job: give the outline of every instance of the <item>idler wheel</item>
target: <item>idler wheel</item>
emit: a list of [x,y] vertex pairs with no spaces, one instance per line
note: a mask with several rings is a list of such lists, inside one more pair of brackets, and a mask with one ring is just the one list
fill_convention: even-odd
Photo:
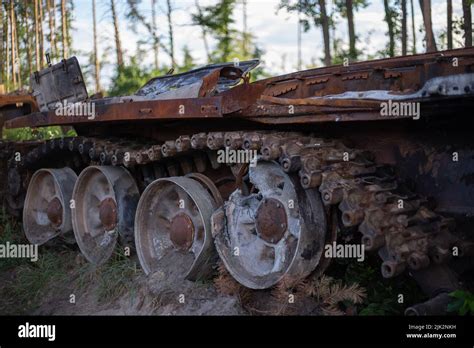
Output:
[[27,238],[31,243],[40,245],[57,236],[61,235],[67,239],[72,239],[71,211],[69,207],[73,189],[77,176],[71,168],[63,168],[61,169],[41,169],[35,172],[30,181],[26,196],[23,213],[23,227]]
[[285,275],[294,280],[305,277],[318,265],[323,249],[326,233],[326,218],[319,192],[315,189],[302,190],[298,178],[287,173],[277,163],[259,160],[255,167],[249,168],[249,178],[256,192],[244,196],[240,190],[234,191],[222,209],[217,210],[212,216],[213,232],[218,253],[227,269],[234,278],[244,286],[254,289],[264,289],[276,285]]
[[[195,280],[207,277],[210,273],[215,254],[211,236],[210,219],[216,203],[206,187],[202,183],[188,177],[172,177],[159,179],[153,182],[146,188],[141,197],[138,205],[135,220],[135,237],[137,252],[142,267],[147,275],[159,270],[165,272],[172,272],[178,262],[184,279]],[[175,261],[168,261],[173,257]],[[189,264],[183,265],[184,261]]]
[[124,167],[104,166],[89,166],[81,172],[74,187],[73,198],[76,207],[72,211],[72,221],[77,242],[81,251],[88,261],[94,264],[99,265],[107,261],[113,252],[119,239],[124,246],[133,247],[133,236],[134,216],[139,196],[139,192],[134,179]]

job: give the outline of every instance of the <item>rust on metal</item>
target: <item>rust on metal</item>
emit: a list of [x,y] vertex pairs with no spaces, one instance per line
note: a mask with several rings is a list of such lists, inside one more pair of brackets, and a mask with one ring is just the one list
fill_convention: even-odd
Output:
[[6,122],[7,128],[28,127],[34,127],[50,125],[80,124],[123,121],[146,120],[175,119],[202,118],[211,118],[222,117],[221,108],[221,97],[212,97],[208,98],[203,98],[162,100],[140,101],[125,103],[115,103],[107,105],[96,105],[95,109],[96,113],[93,119],[86,116],[59,116],[53,111],[43,113],[39,112],[26,116],[19,117]]
[[[46,113],[36,113],[6,121],[6,128],[31,126],[96,124],[103,122],[140,121],[156,120],[161,121],[183,119],[227,118],[238,117],[261,123],[286,124],[305,123],[361,121],[374,120],[380,121],[389,120],[380,116],[380,100],[365,96],[364,92],[386,92],[385,98],[393,98],[421,90],[426,83],[434,79],[471,73],[474,62],[474,48],[465,48],[437,53],[433,53],[365,62],[353,63],[348,66],[333,66],[302,71],[249,83],[244,74],[257,64],[249,61],[245,67],[234,67],[229,64],[216,65],[197,69],[187,73],[160,77],[151,80],[134,95],[126,97],[91,100],[85,102],[96,102],[96,113],[94,118],[57,116],[53,111]],[[429,112],[429,103],[441,95],[430,85],[426,95],[417,99],[426,107],[425,113]],[[447,96],[461,101],[472,94],[471,88],[465,87],[463,92]],[[344,97],[344,93],[352,93],[353,97]],[[439,90],[444,93],[443,87],[440,81]],[[458,65],[451,63],[455,57]],[[288,106],[295,107],[289,113]]]
[[47,214],[48,218],[53,226],[53,227],[58,228],[62,223],[63,208],[61,202],[58,197],[54,197],[48,204],[47,210]]
[[100,220],[105,230],[109,231],[114,229],[117,223],[117,205],[114,199],[109,197],[101,201],[99,205],[99,214]]
[[281,202],[273,198],[265,198],[260,204],[256,213],[256,229],[260,236],[266,241],[273,244],[281,240],[287,228],[288,221],[285,210]]
[[28,94],[8,94],[6,95],[0,95],[0,108],[9,105],[23,104],[27,104],[31,105],[32,112],[39,110],[38,107],[36,100],[32,95]]
[[194,226],[192,221],[190,217],[185,213],[179,213],[172,218],[170,225],[170,239],[175,247],[181,250],[189,250],[193,243],[194,237]]

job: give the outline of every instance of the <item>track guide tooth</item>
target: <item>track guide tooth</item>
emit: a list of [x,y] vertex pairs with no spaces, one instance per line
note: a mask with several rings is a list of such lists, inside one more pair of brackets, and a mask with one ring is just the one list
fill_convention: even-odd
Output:
[[207,139],[207,147],[211,150],[217,150],[224,147],[224,142],[225,138],[223,132],[212,132],[208,134]]
[[178,137],[175,142],[175,146],[178,152],[182,152],[190,150],[192,148],[191,143],[191,139],[190,137],[186,135],[181,135],[183,136]]
[[154,145],[147,149],[147,154],[150,161],[157,161],[161,159],[162,155],[161,146],[159,145]]
[[244,136],[243,147],[244,149],[249,150],[259,150],[263,144],[262,140],[263,140],[264,133],[258,132],[252,132]]
[[300,171],[299,173],[301,186],[305,189],[314,188],[319,187],[322,181],[322,171],[318,170],[315,170],[310,172]]
[[207,134],[203,132],[203,133],[194,134],[191,138],[191,145],[193,149],[203,149],[207,147]]
[[171,140],[170,141],[166,141],[161,147],[161,150],[163,157],[170,157],[174,156],[177,152],[175,141]]
[[243,143],[243,138],[244,132],[226,132],[224,136],[224,143],[225,147],[227,147],[231,149],[238,149],[242,147]]
[[150,162],[147,149],[145,149],[143,150],[137,151],[135,155],[135,159],[137,164],[145,164],[149,162]]

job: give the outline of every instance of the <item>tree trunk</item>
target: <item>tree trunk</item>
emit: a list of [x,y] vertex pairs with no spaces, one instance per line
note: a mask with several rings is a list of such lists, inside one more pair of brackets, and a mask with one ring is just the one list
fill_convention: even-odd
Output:
[[247,40],[248,36],[247,31],[247,0],[242,0],[243,12],[243,25],[242,44],[242,50],[244,57],[248,57],[248,53]]
[[15,22],[14,1],[12,0],[10,2],[10,23],[11,30],[10,32],[11,36],[10,41],[11,39],[11,52],[12,72],[12,76],[13,88],[15,91],[17,83],[16,62],[17,62],[16,57],[16,44],[15,40],[16,32]]
[[297,70],[302,70],[302,33],[301,16],[301,12],[299,9],[298,14],[297,41]]
[[403,56],[407,55],[407,15],[406,0],[401,0],[402,14],[402,26],[401,30],[402,40],[402,54]]
[[50,34],[49,35],[50,48],[51,52],[51,56],[56,56],[55,43],[55,31],[54,10],[54,6],[52,6],[51,2],[53,2],[53,5],[55,0],[47,0],[46,2],[47,6],[48,18]]
[[172,13],[172,9],[171,5],[170,0],[167,0],[167,12],[168,24],[169,36],[170,52],[170,56],[172,63],[172,67],[176,66],[176,64],[174,54],[174,39],[173,30]]
[[[207,32],[204,26],[200,26],[201,28],[202,33],[202,37],[206,54],[208,63],[210,63],[211,62],[211,58],[209,46],[207,38]],[[199,16],[202,16],[202,10],[199,4],[199,0],[195,0],[195,4],[198,11]]]
[[326,4],[325,0],[318,0],[320,9],[322,24],[321,22],[322,27],[324,46],[324,53],[325,51],[324,62],[325,66],[330,66],[332,61],[330,47],[329,21],[326,10]]
[[10,76],[10,56],[9,52],[10,48],[10,33],[11,29],[10,24],[10,13],[7,8],[7,3],[5,3],[6,23],[7,30],[6,31],[6,49],[5,53],[6,59],[6,78],[5,82],[6,86],[6,91],[8,92],[9,90]]
[[415,23],[414,6],[413,1],[415,0],[410,0],[411,8],[411,16],[412,34],[412,54],[416,54],[417,53],[416,44],[416,36]]
[[40,41],[39,37],[39,33],[38,12],[38,0],[34,0],[34,15],[35,35],[35,53],[36,71],[40,71],[40,54],[39,41]]
[[389,44],[389,50],[388,52],[390,57],[394,57],[395,53],[395,49],[394,30],[394,25],[390,7],[389,4],[389,0],[384,0],[385,21],[386,21],[388,26]]
[[452,29],[453,31],[452,12],[452,0],[447,0],[447,47],[448,49],[452,49],[453,48]]
[[65,59],[67,59],[69,55],[68,38],[67,21],[66,0],[61,0],[61,10],[62,30],[62,37],[63,57]]
[[436,43],[434,35],[432,26],[431,13],[431,0],[419,0],[422,12],[425,29],[426,37],[426,51],[429,52],[433,52],[437,51]]
[[472,15],[470,5],[471,1],[469,0],[462,0],[463,14],[464,21],[465,42],[465,47],[469,47],[472,46]]
[[97,28],[96,17],[96,0],[92,0],[93,23],[93,46],[94,63],[95,90],[97,94],[101,91],[100,78],[100,66],[98,52]]
[[44,43],[43,23],[43,1],[39,0],[39,9],[38,7],[39,13],[39,25],[40,45],[40,60],[41,68],[44,67],[45,63]]
[[[4,51],[4,46],[5,38],[6,26],[4,20],[4,10],[2,5],[0,2],[0,24],[2,27],[1,35],[0,54],[0,84],[1,88],[4,88],[4,64],[5,60]],[[2,91],[0,91],[0,94],[2,94]]]
[[152,34],[153,42],[154,62],[155,70],[159,70],[159,62],[158,58],[159,52],[159,39],[157,33],[156,9],[156,0],[152,0],[151,2],[152,12],[152,29],[153,33]]
[[14,36],[15,44],[15,48],[16,52],[15,53],[15,57],[17,64],[16,68],[17,76],[16,80],[17,82],[17,87],[20,88],[22,87],[21,72],[20,56],[19,49],[19,43],[18,32],[17,27],[18,29],[17,21],[17,17],[15,12],[13,9],[13,18],[15,34]]
[[27,60],[29,76],[31,76],[33,72],[32,69],[32,60],[31,41],[31,37],[29,27],[29,17],[28,10],[29,6],[25,6],[24,11],[25,28],[26,34],[26,46]]
[[112,17],[114,29],[115,44],[116,48],[117,63],[117,67],[119,67],[123,65],[123,53],[121,44],[119,28],[118,19],[115,6],[115,0],[111,0],[111,7]]
[[354,24],[353,11],[353,0],[346,0],[347,16],[348,23],[349,41],[349,57],[353,59],[357,58],[356,44],[356,40]]

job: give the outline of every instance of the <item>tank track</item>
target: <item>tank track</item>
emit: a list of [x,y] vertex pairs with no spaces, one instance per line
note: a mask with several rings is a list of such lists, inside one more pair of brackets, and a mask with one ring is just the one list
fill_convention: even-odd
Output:
[[[394,175],[394,168],[375,164],[370,152],[346,147],[340,140],[322,138],[300,133],[253,131],[234,131],[230,132],[214,132],[185,135],[158,144],[151,142],[83,137],[63,138],[45,141],[42,145],[25,151],[20,162],[9,160],[9,173],[16,170],[22,179],[22,188],[13,192],[13,198],[18,197],[26,190],[29,178],[36,169],[50,165],[66,165],[77,171],[88,165],[110,165],[127,167],[135,178],[141,191],[152,181],[162,177],[183,175],[193,172],[203,172],[210,167],[214,169],[219,168],[216,151],[225,149],[258,151],[261,159],[278,162],[286,173],[298,173],[303,189],[318,188],[328,216],[331,210],[337,212],[337,224],[341,232],[356,236],[355,231],[359,231],[366,250],[377,251],[382,259],[381,275],[388,278],[396,276],[406,269],[419,270],[434,264],[445,264],[452,256],[451,250],[455,245],[462,252],[462,242],[450,232],[454,225],[453,220],[435,213],[428,202],[405,188]],[[236,165],[231,168],[237,182],[241,181],[246,166]],[[53,161],[58,157],[64,159],[60,163]]]

